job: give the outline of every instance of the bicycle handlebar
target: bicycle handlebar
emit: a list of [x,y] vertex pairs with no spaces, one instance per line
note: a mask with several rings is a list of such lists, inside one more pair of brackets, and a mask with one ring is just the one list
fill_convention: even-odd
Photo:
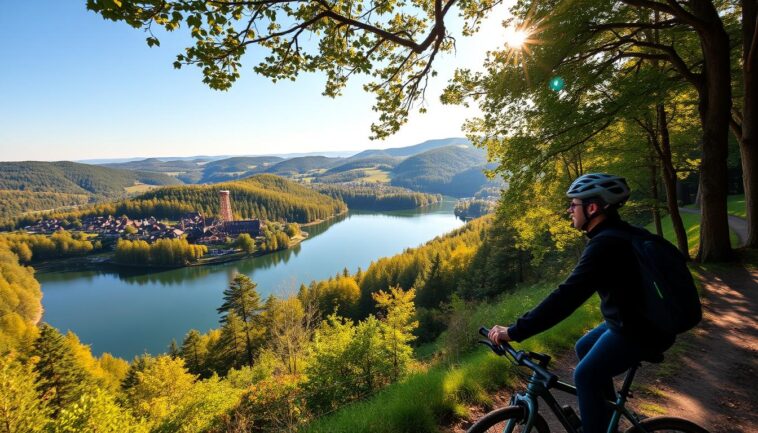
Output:
[[[491,348],[494,352],[500,356],[510,355],[515,360],[518,365],[526,367],[534,371],[537,375],[541,377],[544,385],[548,388],[552,387],[558,380],[557,376],[547,370],[541,365],[532,361],[532,357],[536,358],[546,365],[550,358],[549,356],[528,352],[515,350],[508,342],[497,344],[493,343],[489,340],[479,342]],[[486,338],[488,338],[489,330],[483,326],[479,329],[479,333]]]

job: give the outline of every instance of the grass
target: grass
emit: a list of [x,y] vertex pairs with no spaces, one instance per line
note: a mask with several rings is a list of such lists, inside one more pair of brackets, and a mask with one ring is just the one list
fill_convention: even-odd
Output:
[[[687,235],[688,247],[691,255],[695,255],[699,244],[700,228],[700,216],[696,214],[682,212],[680,213],[685,230]],[[663,236],[676,246],[676,236],[674,232],[673,225],[670,216],[666,216],[661,220],[663,231]],[[739,240],[736,233],[730,229],[730,240],[732,247],[739,247]],[[652,222],[645,227],[651,232],[655,232],[655,227]]]
[[364,170],[367,175],[359,180],[363,182],[368,182],[389,183],[390,181],[390,177],[388,172],[383,170],[377,169],[368,169]]
[[[550,282],[536,285],[525,286],[506,294],[497,302],[485,303],[462,314],[466,319],[465,334],[471,337],[466,350],[456,363],[438,364],[412,375],[403,381],[390,386],[371,398],[348,406],[335,413],[315,420],[300,431],[310,433],[437,433],[441,424],[447,424],[454,419],[466,416],[470,405],[490,407],[492,403],[490,395],[498,389],[516,386],[515,367],[504,358],[496,356],[482,346],[476,348],[478,326],[499,323],[510,323],[545,297],[556,286]],[[572,347],[577,338],[600,321],[598,299],[594,297],[569,318],[550,330],[531,338],[519,346],[523,349],[544,352],[554,355]]]
[[146,192],[156,188],[156,187],[157,186],[138,183],[135,184],[135,185],[127,187],[124,188],[127,193],[130,194],[134,194]]
[[743,218],[746,218],[746,208],[745,199],[744,195],[732,195],[727,198],[728,213],[731,215]]
[[[727,198],[727,208],[728,214],[742,218],[746,218],[746,212],[745,197],[741,194],[736,195],[729,195]],[[694,204],[683,206],[686,208],[693,209],[697,209]]]
[[644,414],[648,416],[654,416],[663,415],[667,414],[667,410],[663,407],[657,404],[653,403],[646,402],[639,405],[639,410]]

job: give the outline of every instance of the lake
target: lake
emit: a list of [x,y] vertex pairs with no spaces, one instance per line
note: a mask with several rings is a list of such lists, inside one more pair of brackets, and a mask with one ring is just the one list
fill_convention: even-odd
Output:
[[173,338],[180,345],[186,333],[192,328],[204,332],[219,327],[217,308],[221,305],[223,292],[236,273],[246,274],[255,282],[263,300],[270,294],[282,297],[296,294],[300,284],[329,278],[347,268],[352,274],[360,267],[365,270],[372,261],[397,254],[410,247],[415,247],[463,225],[453,214],[454,201],[444,201],[439,204],[419,209],[383,213],[351,212],[336,219],[303,229],[310,234],[309,238],[294,248],[262,256],[223,264],[165,270],[135,270],[61,271],[40,273],[36,275],[42,286],[44,314],[43,319],[63,332],[70,330],[76,333],[84,344],[90,344],[94,355],[106,352],[128,359],[145,352],[155,354],[164,353]]

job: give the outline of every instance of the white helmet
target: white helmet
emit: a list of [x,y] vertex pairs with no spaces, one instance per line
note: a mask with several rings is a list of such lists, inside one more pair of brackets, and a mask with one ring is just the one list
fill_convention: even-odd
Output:
[[588,199],[586,198],[600,197],[606,204],[617,207],[622,206],[627,200],[630,194],[630,190],[625,179],[621,177],[603,173],[591,173],[580,176],[573,182],[566,193],[569,198]]

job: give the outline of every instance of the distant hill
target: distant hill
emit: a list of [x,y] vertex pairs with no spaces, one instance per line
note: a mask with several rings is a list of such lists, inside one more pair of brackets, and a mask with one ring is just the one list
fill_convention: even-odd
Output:
[[366,168],[373,168],[377,167],[391,170],[403,160],[399,157],[383,156],[371,156],[358,159],[350,158],[343,163],[339,163],[335,166],[325,171],[325,175],[339,173],[352,170]]
[[209,162],[202,167],[203,173],[200,183],[214,183],[239,179],[251,176],[251,175],[264,172],[279,162],[283,161],[283,158],[272,156],[262,156],[260,157],[235,157]]
[[129,194],[146,189],[145,185],[163,185],[182,184],[179,180],[165,174],[116,169],[64,161],[52,162],[25,161],[27,162],[0,162],[0,220],[5,222],[26,212],[55,209],[67,206],[77,206],[87,203],[124,197]]
[[451,145],[460,144],[470,145],[470,141],[468,139],[460,137],[451,138],[428,140],[419,144],[400,148],[374,149],[366,150],[355,155],[349,158],[351,160],[361,159],[366,157],[379,156],[404,157],[409,157],[434,149]]
[[185,160],[174,160],[166,161],[156,158],[148,158],[148,159],[126,162],[102,164],[102,166],[113,168],[148,171],[159,172],[171,172],[193,170],[200,169],[204,163],[208,163],[208,160],[201,159]]
[[[417,191],[437,193],[459,196],[467,196],[472,189],[471,195],[479,189],[474,189],[474,183],[470,182],[466,188],[457,187],[453,183],[454,178],[460,174],[461,178],[470,181],[472,174],[475,178],[476,170],[481,170],[486,163],[486,156],[485,152],[470,145],[451,145],[427,151],[406,159],[395,167],[391,183],[392,185],[404,187]],[[483,175],[479,179],[483,182],[487,180]],[[468,175],[462,174],[471,171]]]
[[283,220],[304,223],[330,217],[347,209],[345,203],[281,177],[269,174],[260,174],[241,180],[209,185],[195,185],[175,186],[156,189],[130,200],[121,208],[115,210],[116,214],[124,213],[130,216],[147,216],[142,214],[150,214],[162,217],[175,218],[187,211],[198,211],[208,215],[217,215],[219,211],[218,190],[229,190],[234,214],[240,218],[259,218],[273,220]]
[[299,157],[285,160],[267,169],[267,172],[283,176],[289,176],[306,173],[311,170],[324,169],[328,169],[342,161],[342,158],[330,158],[322,156],[307,156],[305,157]]
[[0,189],[39,192],[50,192],[72,194],[84,194],[103,197],[117,197],[122,196],[127,192],[127,188],[140,184],[155,185],[161,185],[182,184],[178,179],[163,174],[140,171],[124,170],[65,161],[53,162],[25,161],[27,162],[0,162]]
[[213,160],[203,159],[164,160],[157,158],[150,158],[142,160],[117,163],[103,164],[107,167],[154,172],[166,174],[175,177],[185,183],[195,184],[200,183],[214,183],[235,180],[248,177],[254,174],[263,172],[272,165],[283,160],[283,158],[272,156],[262,156],[258,157],[233,157]]

